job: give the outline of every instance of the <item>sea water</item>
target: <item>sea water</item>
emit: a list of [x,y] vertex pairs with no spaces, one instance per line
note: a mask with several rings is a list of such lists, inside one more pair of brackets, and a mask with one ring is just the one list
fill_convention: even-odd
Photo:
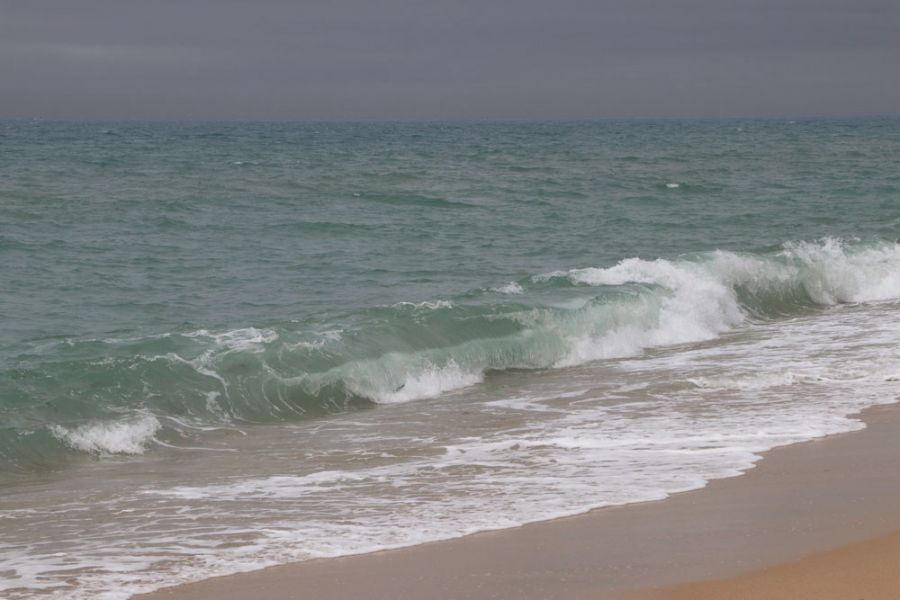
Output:
[[123,123],[0,121],[0,591],[5,597],[118,598],[170,584],[291,561],[405,546],[632,502],[657,499],[747,470],[765,449],[864,426],[851,415],[867,406],[896,401],[900,375],[900,119],[431,123]]

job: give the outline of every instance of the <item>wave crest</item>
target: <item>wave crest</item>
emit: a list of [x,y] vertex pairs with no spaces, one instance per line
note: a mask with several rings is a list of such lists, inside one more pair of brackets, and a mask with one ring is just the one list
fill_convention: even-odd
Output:
[[161,424],[156,417],[150,414],[142,414],[134,418],[120,421],[90,423],[69,429],[58,425],[50,426],[51,434],[75,450],[95,454],[142,454],[161,428]]
[[[141,454],[166,423],[166,436],[178,439],[177,422],[207,423],[280,421],[317,416],[374,403],[395,403],[431,398],[481,382],[490,370],[559,368],[597,360],[633,356],[651,348],[711,340],[736,327],[815,311],[817,307],[847,302],[873,302],[900,298],[900,246],[896,243],[864,243],[827,239],[817,242],[794,242],[766,252],[715,251],[666,259],[629,258],[606,268],[584,268],[545,274],[517,282],[513,297],[463,296],[437,302],[403,303],[366,309],[330,320],[300,323],[291,322],[223,331],[168,332],[154,337],[78,341],[35,351],[35,369],[25,372],[30,390],[40,392],[47,381],[68,382],[67,415],[54,414],[51,403],[32,402],[28,413],[6,413],[6,429],[0,428],[0,452],[14,457],[40,441],[17,424],[46,423],[44,431],[74,450],[99,454]],[[140,416],[123,420],[119,415],[136,413]],[[44,397],[58,393],[48,387]]]

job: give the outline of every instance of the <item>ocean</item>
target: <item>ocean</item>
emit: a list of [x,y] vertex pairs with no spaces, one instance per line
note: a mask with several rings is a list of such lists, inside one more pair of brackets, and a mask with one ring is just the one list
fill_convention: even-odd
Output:
[[667,496],[748,470],[768,448],[864,427],[852,414],[866,407],[896,401],[900,371],[900,118],[681,121],[304,123],[0,121],[0,594],[8,598],[120,599],[167,585],[288,562],[399,547]]

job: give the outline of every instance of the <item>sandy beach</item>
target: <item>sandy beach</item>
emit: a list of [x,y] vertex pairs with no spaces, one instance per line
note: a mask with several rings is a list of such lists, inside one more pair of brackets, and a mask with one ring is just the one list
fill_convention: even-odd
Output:
[[731,600],[752,599],[785,600],[803,598],[814,598],[818,600],[836,600],[852,598],[877,599],[897,599],[900,588],[900,571],[897,567],[900,560],[900,531],[890,535],[859,543],[846,545],[831,551],[815,554],[796,561],[754,571],[731,578],[677,585],[632,595],[633,600],[690,600],[700,598],[711,600]]
[[436,2],[0,1],[0,131],[0,600],[704,600],[731,599],[900,600],[900,77],[900,0],[805,2]]
[[343,599],[448,598],[460,599],[523,598],[893,598],[900,582],[900,484],[900,406],[890,404],[862,412],[867,429],[775,449],[745,475],[711,482],[706,488],[673,496],[666,500],[597,510],[584,515],[397,550],[287,565],[183,585],[140,596],[143,600],[230,598],[280,599],[289,598]]

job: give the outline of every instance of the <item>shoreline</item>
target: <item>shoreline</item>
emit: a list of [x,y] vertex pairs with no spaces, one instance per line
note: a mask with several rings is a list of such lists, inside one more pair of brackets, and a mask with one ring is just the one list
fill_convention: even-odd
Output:
[[217,577],[132,596],[139,600],[233,598],[252,596],[257,600],[292,598],[341,599],[358,596],[369,599],[422,598],[687,598],[706,582],[724,585],[779,569],[781,564],[814,559],[812,555],[879,538],[900,529],[900,403],[871,407],[854,416],[867,423],[865,429],[818,438],[768,450],[754,468],[738,476],[713,480],[703,488],[674,494],[663,500],[600,508],[578,515],[392,550],[279,565],[260,570]]

